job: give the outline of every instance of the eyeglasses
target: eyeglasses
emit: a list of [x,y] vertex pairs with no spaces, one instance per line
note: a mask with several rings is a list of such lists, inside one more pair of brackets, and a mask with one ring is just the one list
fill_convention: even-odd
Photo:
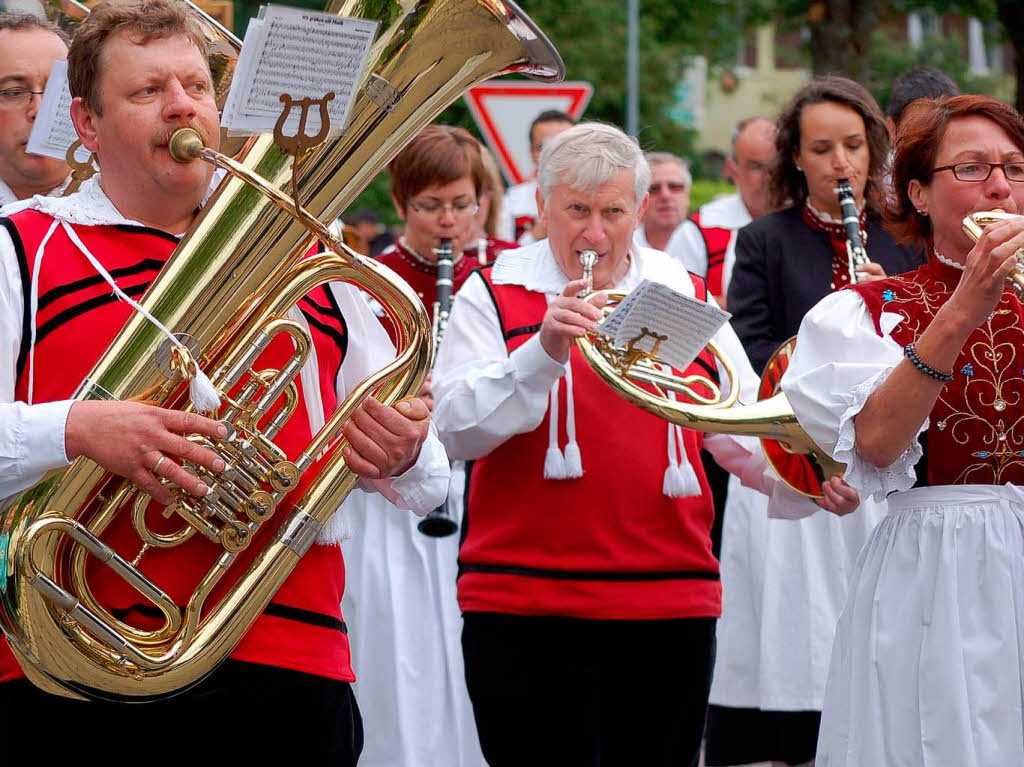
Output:
[[458,202],[451,204],[431,203],[414,203],[410,201],[408,205],[412,210],[426,216],[440,216],[446,210],[450,210],[453,216],[457,218],[475,215],[479,209],[479,205],[476,201],[468,202]]
[[674,194],[683,193],[686,189],[686,185],[678,182],[668,182],[664,183],[654,183],[649,186],[649,193],[653,195],[660,193],[663,187],[667,188],[668,191]]
[[33,96],[42,96],[43,92],[32,91],[26,88],[19,87],[0,90],[0,107],[5,108],[16,108],[25,106]]
[[1002,168],[1007,181],[1024,182],[1024,162],[998,163],[974,162],[966,162],[934,168],[931,173],[935,173],[945,170],[951,170],[957,180],[971,182],[982,182],[987,180],[991,174],[993,169],[997,167]]

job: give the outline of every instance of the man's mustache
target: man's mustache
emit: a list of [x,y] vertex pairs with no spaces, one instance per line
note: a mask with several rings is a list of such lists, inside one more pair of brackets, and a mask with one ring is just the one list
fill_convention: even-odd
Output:
[[210,142],[209,132],[204,127],[197,123],[190,123],[167,129],[159,134],[154,141],[154,146],[167,146],[172,136],[178,131],[184,128],[190,128],[197,132],[204,146],[209,146]]

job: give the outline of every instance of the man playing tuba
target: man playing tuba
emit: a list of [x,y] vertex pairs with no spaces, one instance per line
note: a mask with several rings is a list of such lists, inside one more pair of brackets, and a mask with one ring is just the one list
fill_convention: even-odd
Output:
[[[85,147],[96,155],[102,172],[69,198],[32,198],[0,221],[0,326],[16,329],[0,338],[0,497],[8,496],[81,455],[133,481],[161,504],[172,500],[161,479],[199,496],[208,489],[180,465],[184,459],[221,472],[224,464],[215,454],[184,439],[191,432],[216,437],[221,426],[208,418],[131,402],[67,400],[134,309],[111,290],[138,297],[154,278],[210,193],[213,171],[204,163],[178,164],[166,147],[172,131],[190,125],[214,148],[219,144],[219,122],[203,43],[183,3],[170,0],[100,2],[79,29],[68,55],[73,121]],[[196,723],[207,728],[203,752],[247,760],[283,752],[330,759],[332,764],[355,765],[362,745],[361,719],[349,686],[353,679],[346,628],[340,610],[344,579],[337,514],[222,666],[189,692],[145,707],[68,701],[37,691],[26,679],[7,646],[0,648],[0,706],[6,727],[39,743],[56,720],[63,736],[81,744],[117,721],[112,739],[120,749],[152,748],[154,726],[181,735]],[[395,354],[385,333],[354,288],[332,284],[313,291],[288,315],[306,326],[316,349],[301,377],[300,403],[274,441],[290,455],[297,453],[349,389]],[[441,502],[447,489],[448,461],[431,431],[427,406],[417,398],[390,408],[368,398],[345,426],[346,461],[367,488],[379,491],[400,507],[424,514]],[[193,585],[190,558],[209,553],[208,543],[198,536],[174,550],[146,552],[147,572],[182,604]],[[150,617],[137,594],[99,567],[89,577],[97,597],[121,619],[146,629]],[[255,365],[273,368],[293,352],[287,339],[277,338]],[[256,734],[243,727],[251,713],[268,726]],[[114,542],[129,515],[121,515],[109,528]]]

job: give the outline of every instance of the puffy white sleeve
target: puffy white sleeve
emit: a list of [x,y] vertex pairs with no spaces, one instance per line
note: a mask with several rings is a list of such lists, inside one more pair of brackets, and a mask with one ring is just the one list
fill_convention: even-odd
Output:
[[565,367],[548,356],[537,334],[512,352],[508,353],[497,313],[482,276],[475,274],[470,276],[457,295],[437,360],[433,381],[435,404],[434,414],[442,440],[452,459],[473,460],[485,456],[513,435],[531,431],[540,425],[548,408],[548,396],[554,384],[565,372]]
[[[895,462],[886,467],[877,467],[856,452],[854,419],[866,402],[904,357],[902,347],[891,338],[891,332],[903,318],[899,314],[883,312],[880,321],[882,336],[876,332],[869,312],[857,292],[845,290],[829,295],[808,312],[801,324],[794,353],[782,381],[782,387],[794,409],[799,422],[813,440],[836,460],[847,464],[844,480],[863,496],[883,500],[887,493],[909,489],[916,480],[915,465],[923,454],[920,444],[915,438]],[[928,427],[927,418],[918,433]]]
[[[395,357],[395,349],[382,325],[372,312],[361,291],[345,283],[331,283],[331,287],[345,320],[350,341],[336,384],[339,398],[343,398],[365,378],[378,370]],[[406,472],[396,477],[381,479],[362,478],[359,485],[364,489],[378,492],[398,508],[410,510],[421,516],[440,505],[447,495],[450,473],[448,458],[437,436],[433,418],[429,434],[421,449],[418,459]]]
[[13,244],[6,229],[0,227],[0,498],[5,498],[30,486],[43,477],[47,471],[65,466],[69,463],[65,453],[65,424],[72,401],[63,401],[33,405],[14,401],[17,360],[21,343],[24,306],[20,273]]

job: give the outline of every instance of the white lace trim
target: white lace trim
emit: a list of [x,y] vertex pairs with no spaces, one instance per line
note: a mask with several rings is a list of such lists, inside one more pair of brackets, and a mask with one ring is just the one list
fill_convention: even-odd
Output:
[[[842,225],[843,223],[842,218],[834,218],[829,214],[819,210],[810,202],[810,198],[806,198],[805,204],[812,214],[822,222],[827,224]],[[857,208],[859,215],[863,208],[863,205]]]
[[965,271],[965,265],[948,258],[935,249],[933,247],[932,253],[938,261],[946,265],[957,269],[961,271]]

